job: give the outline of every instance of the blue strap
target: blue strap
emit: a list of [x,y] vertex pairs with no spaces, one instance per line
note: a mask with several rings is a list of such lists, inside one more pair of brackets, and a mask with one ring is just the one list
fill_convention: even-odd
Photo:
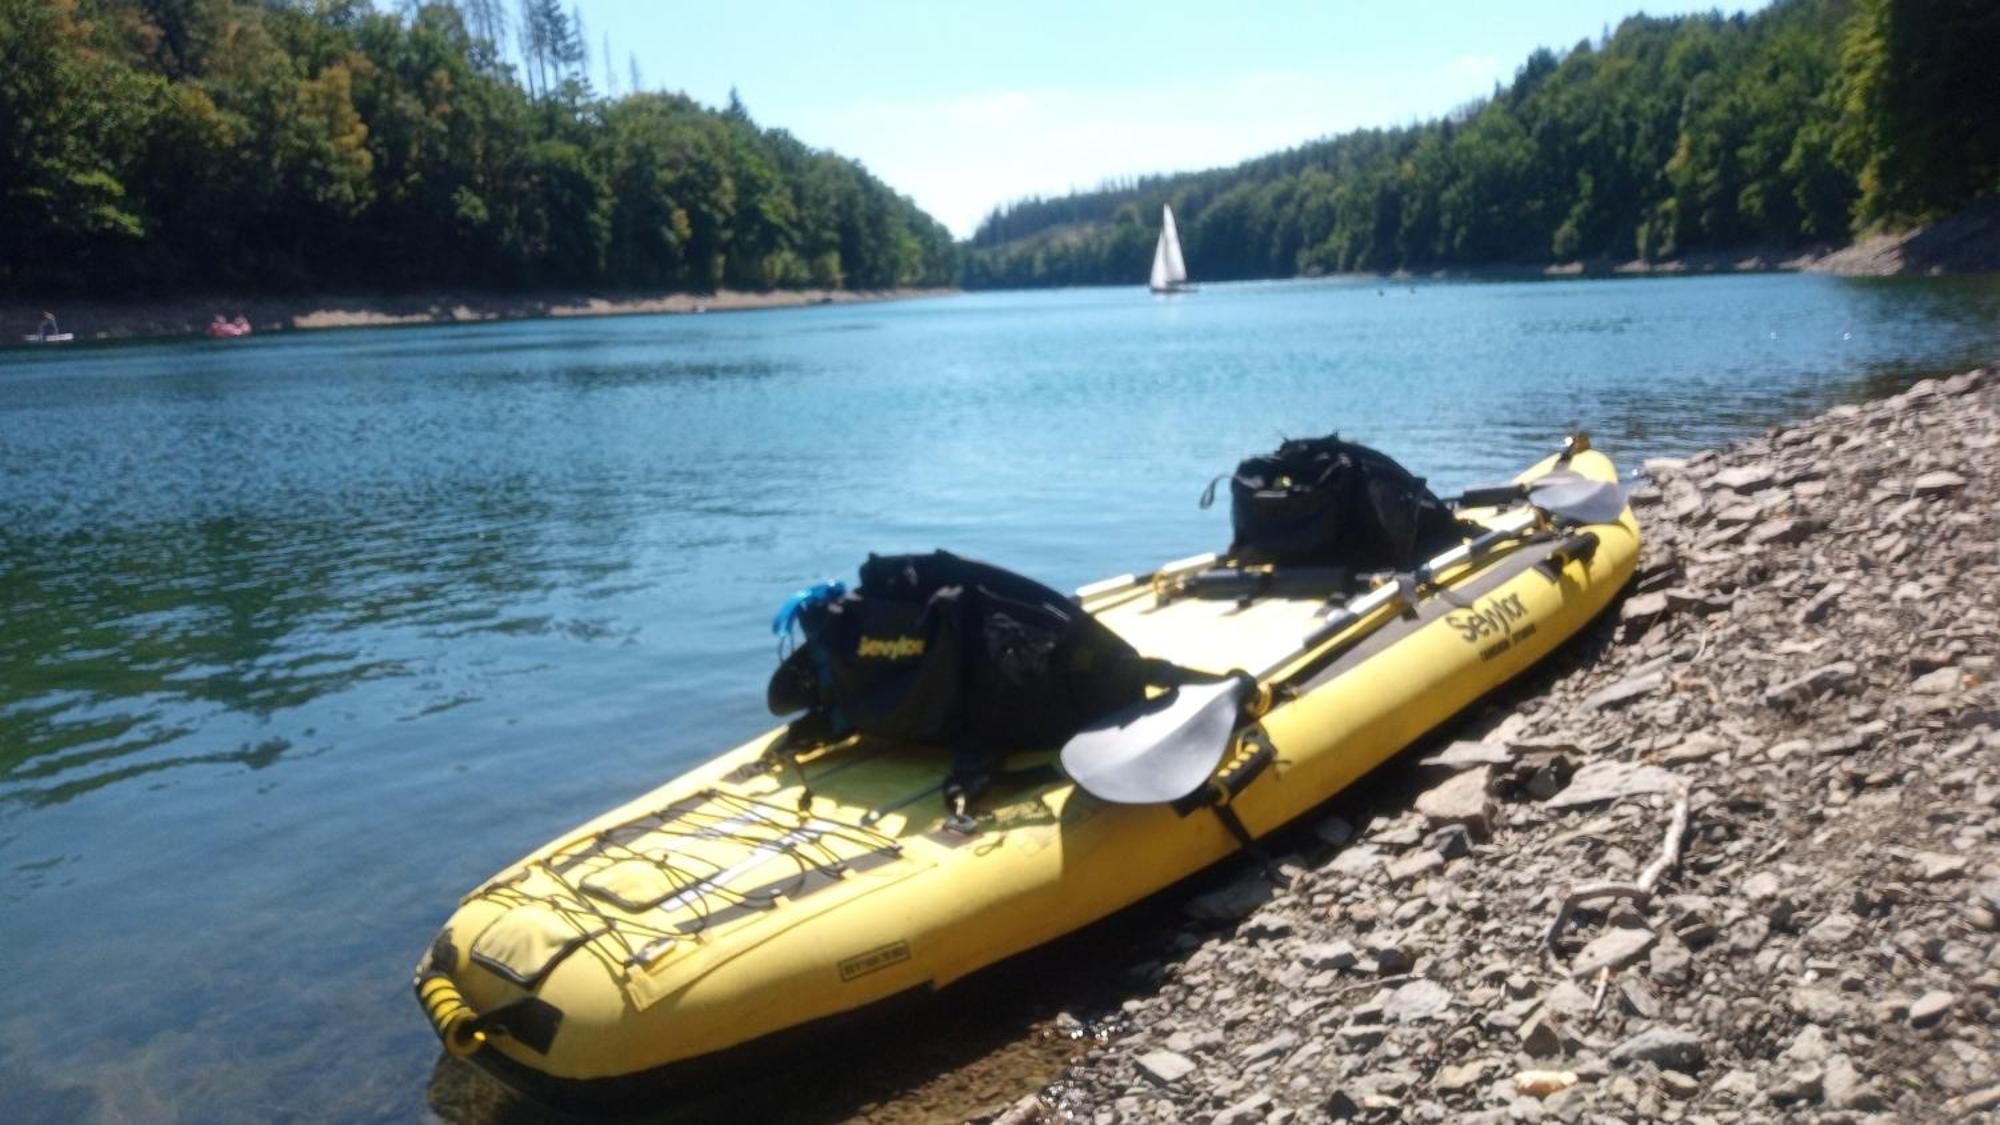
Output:
[[781,636],[788,635],[803,611],[809,606],[821,605],[844,596],[847,591],[845,583],[835,580],[827,580],[794,593],[782,604],[772,622],[772,633]]

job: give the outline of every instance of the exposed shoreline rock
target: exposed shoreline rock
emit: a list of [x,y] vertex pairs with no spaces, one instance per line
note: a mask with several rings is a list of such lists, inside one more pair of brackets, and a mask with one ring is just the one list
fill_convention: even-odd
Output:
[[22,334],[33,332],[44,308],[57,311],[61,328],[81,341],[144,337],[202,336],[213,315],[245,316],[259,333],[282,331],[530,319],[734,311],[895,300],[949,294],[953,289],[719,291],[711,294],[666,291],[550,290],[514,293],[453,290],[411,294],[305,294],[293,296],[211,294],[159,299],[47,300],[39,304],[16,299],[0,300],[0,339],[0,345],[22,345]]
[[[1374,802],[1278,834],[1288,885],[1273,891],[1252,862],[1188,913],[1167,960],[1115,1011],[1071,1014],[1112,1034],[1009,1120],[1142,1121],[1557,1121],[1936,1120],[2000,1107],[2000,498],[2000,379],[1978,370],[1781,428],[1732,448],[1659,465],[1634,490],[1646,543],[1634,593],[1521,686],[1385,767],[1403,781],[1365,786]],[[1602,880],[1647,885],[1648,867],[1662,869],[1655,893],[1597,898],[1577,908],[1550,945],[1550,923],[1573,886]],[[1685,800],[1685,838],[1669,829]]]

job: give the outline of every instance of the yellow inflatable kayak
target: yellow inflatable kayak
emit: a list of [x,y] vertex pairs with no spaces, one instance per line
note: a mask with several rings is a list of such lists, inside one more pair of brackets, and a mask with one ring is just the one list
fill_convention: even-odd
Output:
[[[1312,594],[1210,598],[1174,596],[1188,578],[1215,566],[1212,554],[1082,588],[1077,602],[1144,654],[1206,671],[1250,670],[1261,688],[1198,803],[1116,804],[1051,770],[986,794],[963,816],[950,816],[939,797],[942,769],[936,750],[857,739],[780,755],[781,736],[758,737],[543,846],[467,895],[417,969],[417,993],[444,1045],[542,1100],[604,1104],[672,1085],[717,1064],[812,1041],[847,1017],[936,989],[981,968],[1075,930],[1235,853],[1243,832],[1259,837],[1326,800],[1412,741],[1542,658],[1600,611],[1633,573],[1640,539],[1609,460],[1584,446],[1523,472],[1516,501],[1460,511],[1488,534],[1340,607]],[[1586,516],[1553,516],[1530,486],[1558,480],[1601,486],[1618,499]],[[1009,759],[1017,767],[1054,760],[1045,752]]]

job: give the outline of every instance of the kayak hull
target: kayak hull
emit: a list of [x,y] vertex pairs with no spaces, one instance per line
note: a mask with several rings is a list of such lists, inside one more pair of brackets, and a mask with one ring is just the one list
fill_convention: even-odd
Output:
[[[1074,931],[1232,855],[1239,846],[1221,817],[1157,805],[1108,805],[1062,780],[1024,784],[983,797],[971,832],[951,826],[935,790],[946,764],[935,749],[854,741],[783,762],[769,753],[775,733],[741,746],[548,844],[466,896],[419,969],[419,987],[449,994],[449,1003],[424,1002],[446,1044],[541,1100],[602,1104],[674,1084],[675,1078],[837,1035],[840,1021],[938,989],[969,973]],[[1145,653],[1212,670],[1269,669],[1297,690],[1258,723],[1275,759],[1229,803],[1242,824],[1258,837],[1305,813],[1543,657],[1602,610],[1633,573],[1639,532],[1629,512],[1589,529],[1587,551],[1557,535],[1530,540],[1441,577],[1445,591],[1401,612],[1298,652],[1322,606],[1314,599],[1158,603],[1147,577],[1089,587],[1083,606]],[[508,1028],[508,1007],[557,1012],[556,1027]],[[1609,460],[1586,451],[1571,466],[1596,479],[1615,480]],[[1009,762],[1016,767],[1049,760],[1046,752]]]

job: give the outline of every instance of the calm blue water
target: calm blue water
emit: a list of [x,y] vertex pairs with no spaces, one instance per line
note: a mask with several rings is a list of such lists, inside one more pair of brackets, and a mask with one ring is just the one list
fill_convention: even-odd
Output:
[[1763,276],[1402,285],[1333,281],[1216,286],[1170,301],[1127,289],[985,294],[880,305],[750,313],[359,331],[0,354],[0,942],[9,976],[0,1018],[0,1101],[10,1119],[336,1119],[420,1115],[436,1047],[407,989],[407,973],[460,892],[543,840],[766,726],[761,689],[775,656],[768,615],[793,587],[851,571],[866,552],[951,547],[1067,586],[1225,543],[1227,512],[1194,507],[1205,481],[1284,436],[1336,430],[1394,453],[1442,489],[1513,472],[1580,423],[1621,463],[1703,447],[2000,353],[2000,281]]

